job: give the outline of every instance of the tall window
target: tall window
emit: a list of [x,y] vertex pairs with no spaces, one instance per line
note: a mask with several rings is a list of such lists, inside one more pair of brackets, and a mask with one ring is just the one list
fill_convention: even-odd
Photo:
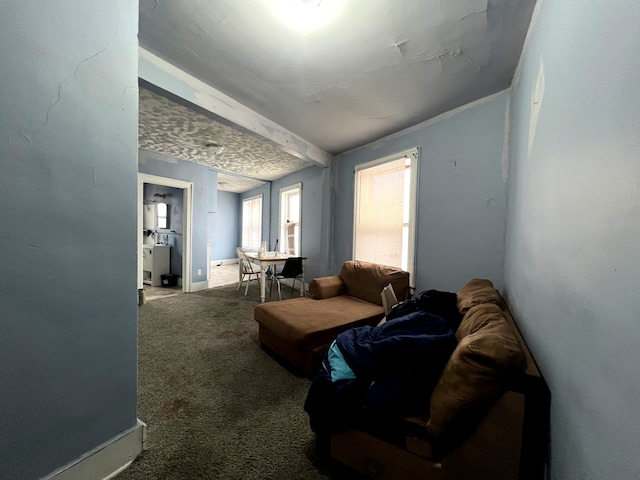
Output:
[[410,272],[413,281],[414,267],[414,242],[417,166],[418,152],[416,148],[412,150],[357,166],[355,173],[354,259],[398,267]]
[[242,235],[241,246],[247,249],[258,250],[260,246],[262,234],[262,194],[254,197],[248,198],[243,200],[242,219]]
[[168,209],[166,203],[157,203],[157,228],[164,229],[168,228]]
[[280,189],[280,242],[279,251],[293,255],[300,255],[301,231],[301,183]]

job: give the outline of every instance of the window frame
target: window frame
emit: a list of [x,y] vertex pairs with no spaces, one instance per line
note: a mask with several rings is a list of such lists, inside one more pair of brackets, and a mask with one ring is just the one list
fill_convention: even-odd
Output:
[[298,204],[299,214],[297,233],[295,233],[294,244],[294,255],[299,256],[301,255],[302,247],[302,243],[301,239],[302,235],[302,183],[296,183],[279,189],[279,202],[280,206],[279,211],[279,251],[282,253],[288,253],[287,232],[286,230],[288,222],[286,217],[288,213],[288,208],[289,204],[287,200],[289,195],[293,192],[297,191],[299,198]]
[[420,155],[420,151],[418,147],[413,148],[379,158],[371,161],[356,165],[354,169],[353,224],[352,249],[352,258],[356,261],[356,244],[358,205],[359,183],[359,173],[360,171],[404,158],[410,160],[410,176],[409,181],[408,204],[409,210],[408,214],[407,253],[407,262],[406,269],[410,274],[410,283],[413,288],[415,285],[415,263],[417,220],[418,188],[418,174]]
[[[243,249],[252,250],[258,250],[262,239],[263,215],[264,201],[263,194],[260,194],[242,199],[242,212],[240,244]],[[257,245],[253,246],[251,242],[253,230],[250,216],[249,220],[249,225],[248,244],[245,244],[244,232],[245,230],[245,202],[253,202],[260,199],[260,224],[258,228],[259,234],[259,239]]]

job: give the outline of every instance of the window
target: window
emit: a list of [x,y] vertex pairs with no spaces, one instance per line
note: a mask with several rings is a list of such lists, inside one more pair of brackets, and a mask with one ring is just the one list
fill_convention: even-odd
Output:
[[414,268],[414,239],[418,150],[413,150],[357,166],[355,173],[354,254],[354,259],[398,267],[410,272],[412,280]]
[[249,198],[243,200],[242,221],[242,235],[241,246],[244,248],[254,250],[258,250],[260,246],[262,235],[262,195]]
[[280,237],[281,241],[279,251],[293,255],[300,255],[301,231],[301,183],[280,189]]
[[157,228],[161,229],[165,229],[169,228],[168,223],[168,208],[166,203],[157,203]]

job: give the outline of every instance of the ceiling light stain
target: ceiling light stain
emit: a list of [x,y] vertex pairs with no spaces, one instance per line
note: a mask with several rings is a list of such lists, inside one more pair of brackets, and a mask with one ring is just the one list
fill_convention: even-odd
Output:
[[289,27],[301,33],[307,33],[326,25],[336,16],[341,6],[342,0],[271,0],[269,3],[274,16],[278,18]]

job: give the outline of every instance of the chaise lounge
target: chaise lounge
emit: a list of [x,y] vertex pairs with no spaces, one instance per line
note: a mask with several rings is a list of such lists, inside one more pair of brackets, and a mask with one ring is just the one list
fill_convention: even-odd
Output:
[[297,298],[280,302],[263,303],[254,308],[254,318],[259,324],[259,339],[262,344],[308,376],[312,378],[317,371],[330,344],[338,334],[348,329],[365,325],[376,325],[384,316],[384,309],[382,305],[381,292],[386,285],[391,284],[400,302],[409,296],[409,273],[398,268],[357,261],[346,261],[338,275],[318,278],[311,281],[309,285],[311,297]]

